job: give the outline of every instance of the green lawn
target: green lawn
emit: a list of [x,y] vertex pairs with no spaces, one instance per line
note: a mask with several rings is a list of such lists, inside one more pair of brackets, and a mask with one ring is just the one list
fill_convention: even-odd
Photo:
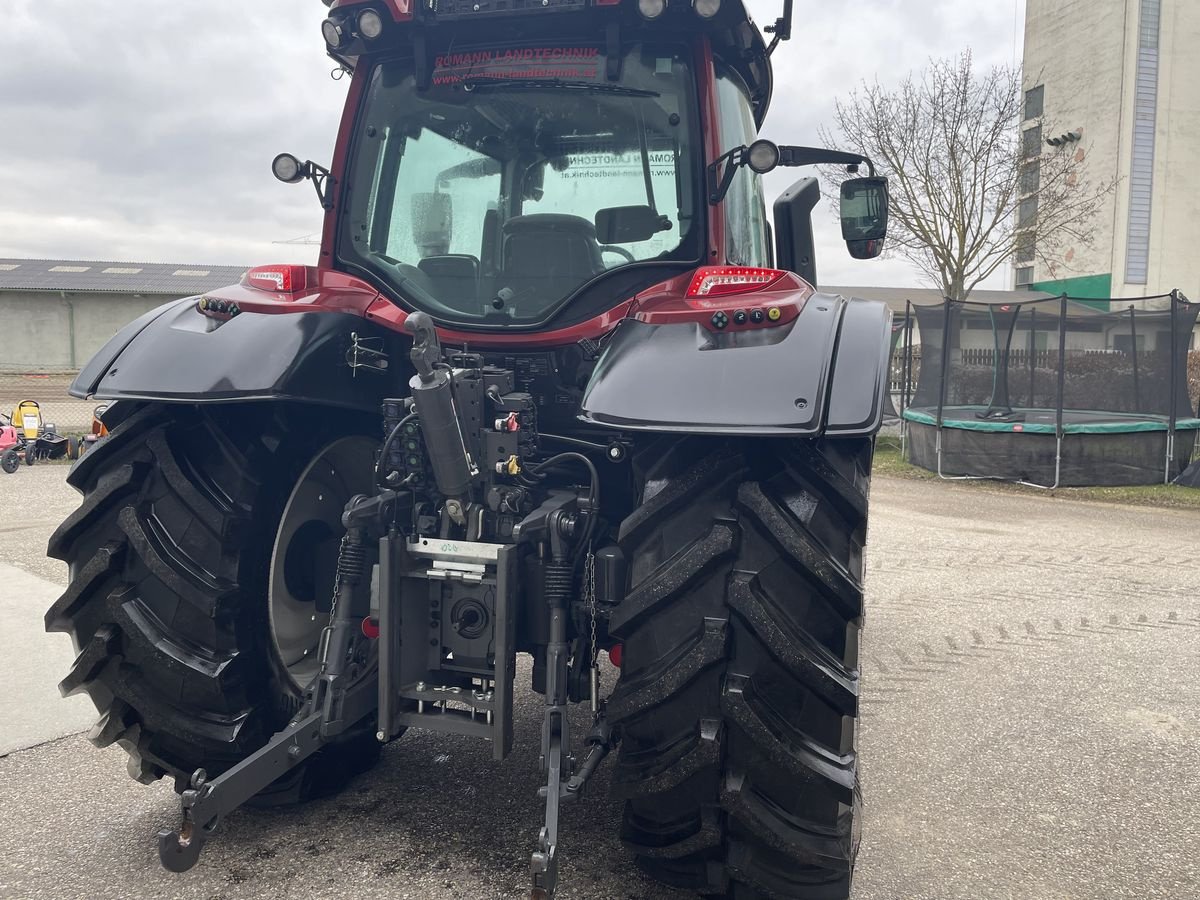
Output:
[[[954,482],[978,490],[1012,492],[1033,496],[1183,509],[1200,509],[1200,489],[1171,485],[1126,486],[1116,487],[1076,487],[1045,490],[1012,483],[987,480]],[[902,458],[899,437],[879,437],[875,454],[873,472],[878,475],[916,480],[938,480],[935,473],[911,465]]]

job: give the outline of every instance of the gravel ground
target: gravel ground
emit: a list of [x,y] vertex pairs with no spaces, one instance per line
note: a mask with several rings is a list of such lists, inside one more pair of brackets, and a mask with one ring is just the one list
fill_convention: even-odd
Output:
[[[873,496],[861,748],[866,813],[855,900],[1182,898],[1200,895],[1200,829],[1194,812],[1200,803],[1200,684],[1191,672],[1200,656],[1200,517],[1195,513],[1046,500],[927,482],[877,479]],[[506,763],[494,764],[483,746],[461,738],[412,733],[384,750],[383,764],[339,796],[296,811],[241,811],[231,816],[195,871],[179,877],[157,865],[153,835],[175,821],[176,799],[168,786],[141,787],[126,777],[122,750],[96,751],[78,734],[0,758],[0,896],[18,898],[122,897],[237,898],[277,897],[506,898],[524,895],[527,859],[539,824],[536,765],[540,697],[524,693],[517,709],[517,747]],[[620,807],[605,797],[607,774],[602,770],[586,803],[565,809],[562,897],[592,900],[683,897],[641,879],[615,839]],[[62,481],[67,468],[46,466],[0,477],[0,560],[54,582],[66,580],[62,565],[41,558],[49,532],[77,501]]]

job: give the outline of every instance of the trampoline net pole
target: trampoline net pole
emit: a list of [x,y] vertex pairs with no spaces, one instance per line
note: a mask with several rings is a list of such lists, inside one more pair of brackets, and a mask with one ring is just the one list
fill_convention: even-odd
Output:
[[941,368],[936,422],[938,430],[942,428],[949,376],[951,299],[947,296],[944,300],[941,357]]
[[1068,301],[1067,296],[1064,292],[1060,299],[1058,381],[1056,413],[1056,454],[1055,469],[1056,473],[1054,487],[1058,486],[1061,470],[1062,449],[1064,430],[1064,402],[1066,367],[1066,332]]
[[1164,484],[1170,484],[1174,450],[1174,445],[1178,414],[1177,406],[1179,374],[1178,355],[1178,314],[1180,310],[1178,291],[1174,289],[1170,295],[1169,305],[1170,317],[1169,325],[1170,355],[1169,401],[1166,455],[1164,474]]
[[1036,321],[1037,313],[1036,306],[1030,306],[1030,329],[1028,347],[1029,394],[1025,406],[1030,407],[1035,406],[1036,362]]
[[1140,399],[1139,363],[1138,359],[1137,334],[1135,306],[1130,304],[1129,308],[1130,316],[1131,346],[1134,410],[1141,409]]
[[950,297],[944,297],[941,357],[941,367],[936,425],[936,447],[937,473],[939,477],[944,477],[942,469],[942,437],[944,412],[949,374],[951,301]]
[[908,424],[905,414],[910,406],[910,388],[912,377],[913,348],[912,343],[912,305],[910,300],[906,300],[905,310],[904,333],[905,349],[902,370],[900,427],[901,458],[906,459]]
[[1056,404],[1056,433],[1061,437],[1063,431],[1066,364],[1066,333],[1067,311],[1067,295],[1063,294],[1060,299],[1060,316],[1058,326],[1058,378]]

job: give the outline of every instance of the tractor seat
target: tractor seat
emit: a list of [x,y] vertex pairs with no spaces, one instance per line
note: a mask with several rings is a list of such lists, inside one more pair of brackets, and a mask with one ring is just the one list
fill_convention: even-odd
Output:
[[511,289],[518,304],[528,306],[532,302],[547,305],[565,297],[596,275],[605,270],[593,223],[581,217],[564,214],[531,214],[511,218],[503,224],[502,267],[497,280],[498,287]]

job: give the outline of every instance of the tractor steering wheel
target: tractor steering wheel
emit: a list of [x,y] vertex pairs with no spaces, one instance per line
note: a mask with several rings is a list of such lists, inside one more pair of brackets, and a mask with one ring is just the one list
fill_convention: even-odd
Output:
[[614,253],[624,258],[624,260],[631,263],[636,261],[636,257],[629,251],[621,247],[613,245],[601,245],[600,250],[602,254],[607,253]]

